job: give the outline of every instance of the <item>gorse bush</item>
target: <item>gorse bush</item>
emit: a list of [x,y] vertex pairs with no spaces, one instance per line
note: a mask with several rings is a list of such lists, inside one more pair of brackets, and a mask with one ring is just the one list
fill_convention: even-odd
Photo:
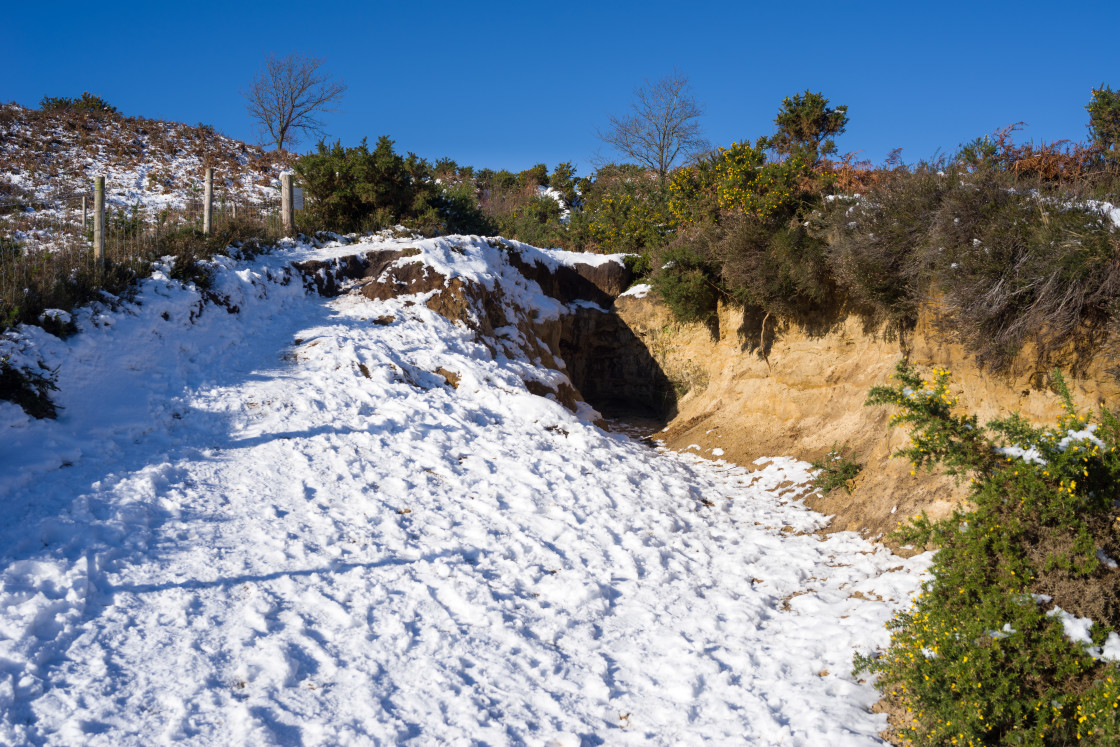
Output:
[[[1120,420],[1103,408],[1094,419],[1077,412],[1059,372],[1053,381],[1066,413],[1052,428],[1036,428],[1016,415],[981,426],[975,417],[956,413],[949,372],[938,370],[924,381],[914,368],[900,363],[896,386],[872,388],[867,404],[894,406],[893,423],[911,427],[911,445],[899,453],[919,468],[939,466],[969,479],[971,505],[936,523],[922,516],[896,532],[896,540],[938,547],[930,576],[911,608],[897,614],[890,624],[891,644],[885,651],[856,658],[856,671],[877,674],[876,685],[899,715],[892,724],[895,736],[918,745],[968,744],[985,745],[1116,744],[1120,737],[1120,668],[1102,655],[1120,653],[1120,639],[1112,631],[1120,620],[1120,575],[1110,557],[1120,557],[1120,540],[1113,528],[1120,485]],[[1091,618],[1089,640],[1071,640],[1062,619]]]
[[1116,304],[1120,299],[1120,233],[1109,219],[1091,207],[1066,203],[1060,198],[1026,194],[1008,188],[1005,179],[980,176],[964,187],[949,190],[940,208],[932,233],[944,250],[935,260],[940,285],[951,308],[951,324],[982,365],[995,369],[1005,369],[1028,340],[1034,343],[1041,360],[1067,346],[1091,348],[1106,334]]
[[652,278],[652,284],[677,319],[687,322],[708,322],[716,316],[721,287],[717,284],[718,268],[685,244],[670,246],[659,255],[659,260],[665,263]]
[[731,298],[745,305],[758,307],[768,312],[795,318],[829,304],[834,293],[832,280],[827,263],[827,244],[797,220],[774,228],[749,219],[739,218],[728,223],[726,232],[716,246],[722,262],[722,276]]
[[63,97],[54,97],[44,96],[40,102],[40,109],[46,111],[68,111],[86,113],[106,113],[113,114],[117,113],[116,107],[110,105],[101,97],[84,91],[79,98]]
[[1093,145],[1101,157],[1113,163],[1120,163],[1120,91],[1113,91],[1110,87],[1103,85],[1092,91],[1090,104],[1086,106],[1090,119],[1088,126]]
[[[769,314],[827,322],[854,313],[889,337],[908,333],[924,308],[943,333],[962,344],[984,369],[1003,372],[1027,348],[1041,371],[1054,364],[1080,371],[1115,327],[1120,303],[1120,232],[1093,200],[1120,202],[1120,179],[1106,153],[1115,146],[1113,119],[1120,96],[1101,86],[1090,105],[1092,145],[1014,144],[1015,125],[964,145],[957,155],[906,168],[895,155],[874,172],[853,168],[849,156],[839,162],[824,160],[847,123],[847,111],[810,92],[785,100],[776,120],[777,134],[724,148],[672,173],[669,182],[669,215],[658,240],[647,243],[656,273],[667,276],[654,284],[674,293],[670,305],[693,319],[697,310],[710,308],[710,293]],[[682,294],[691,286],[705,295],[692,304]],[[869,191],[848,195],[835,193],[840,185]],[[682,253],[695,258],[692,264],[670,261]]]
[[429,225],[440,223],[440,218],[433,202],[437,191],[424,179],[429,175],[427,166],[411,153],[406,159],[393,151],[393,142],[383,135],[372,152],[364,139],[358,146],[347,148],[338,143],[329,147],[320,141],[316,153],[302,157],[297,163],[296,169],[310,199],[308,207],[311,221],[331,230],[353,231],[379,229],[406,220],[418,221]]
[[768,139],[769,145],[782,156],[793,156],[815,167],[823,158],[836,152],[834,137],[844,132],[849,121],[846,106],[830,107],[829,100],[820,93],[808,91],[785,98],[774,121],[777,126],[777,133]]
[[[737,143],[674,173],[669,183],[669,213],[678,223],[676,231],[666,231],[667,241],[654,251],[655,287],[682,319],[696,319],[698,312],[709,315],[721,297],[770,313],[797,315],[813,311],[832,300],[835,289],[828,267],[827,245],[819,226],[814,226],[814,214],[822,200],[822,182],[812,167],[829,132],[841,132],[846,119],[810,116],[801,108],[806,99],[786,100],[776,122],[780,130],[772,138],[762,137],[754,143]],[[693,303],[686,298],[689,287],[704,294]],[[794,110],[807,116],[790,119]],[[827,110],[827,99],[817,102]]]
[[828,265],[837,285],[842,287],[849,303],[874,322],[887,322],[892,331],[911,327],[916,322],[920,305],[927,296],[931,279],[928,265],[939,249],[929,232],[941,203],[953,183],[940,174],[936,168],[921,165],[914,170],[894,169],[883,174],[873,194],[863,197],[838,198],[826,204],[824,219],[831,227],[829,234]]

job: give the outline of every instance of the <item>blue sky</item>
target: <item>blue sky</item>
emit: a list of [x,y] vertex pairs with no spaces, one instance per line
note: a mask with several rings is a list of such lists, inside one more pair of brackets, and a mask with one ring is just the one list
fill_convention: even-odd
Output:
[[954,149],[962,142],[1020,120],[1029,123],[1021,139],[1084,139],[1090,89],[1102,83],[1120,88],[1120,58],[1115,41],[1116,3],[848,2],[755,3],[679,2],[426,2],[396,3],[275,2],[269,3],[17,3],[5,8],[0,56],[0,98],[35,107],[42,96],[76,96],[88,89],[128,114],[211,124],[229,136],[254,139],[240,93],[269,51],[326,57],[326,68],[349,86],[340,113],[328,116],[328,136],[348,144],[387,133],[403,151],[434,159],[444,155],[477,167],[523,169],[540,162],[574,161],[585,175],[600,144],[595,135],[611,113],[625,112],[636,86],[678,70],[688,76],[704,109],[707,138],[719,146],[769,133],[781,98],[808,88],[849,107],[850,125],[837,146],[878,163],[895,146],[909,162]]

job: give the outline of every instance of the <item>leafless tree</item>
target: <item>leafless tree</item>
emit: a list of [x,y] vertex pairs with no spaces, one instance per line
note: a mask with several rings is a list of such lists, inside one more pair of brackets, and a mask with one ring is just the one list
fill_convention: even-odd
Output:
[[599,138],[628,157],[657,172],[661,182],[679,159],[687,160],[706,152],[710,146],[703,136],[699,121],[704,111],[692,95],[688,78],[675,70],[671,75],[652,83],[646,80],[645,85],[636,89],[631,113],[620,116],[610,116],[608,128],[598,131]]
[[263,69],[256,74],[247,90],[242,91],[250,116],[256,121],[261,139],[274,143],[278,150],[285,150],[298,141],[297,134],[302,132],[322,133],[323,123],[318,117],[321,113],[338,111],[337,104],[347,87],[321,70],[325,60],[293,53],[283,57],[268,53]]

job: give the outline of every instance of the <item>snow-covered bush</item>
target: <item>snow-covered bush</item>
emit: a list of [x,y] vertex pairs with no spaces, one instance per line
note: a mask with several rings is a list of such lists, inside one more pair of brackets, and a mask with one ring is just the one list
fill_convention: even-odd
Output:
[[57,408],[50,397],[50,391],[57,391],[56,372],[41,364],[36,367],[15,364],[9,356],[0,356],[0,400],[8,401],[20,406],[29,415],[36,418],[53,418],[57,416]]

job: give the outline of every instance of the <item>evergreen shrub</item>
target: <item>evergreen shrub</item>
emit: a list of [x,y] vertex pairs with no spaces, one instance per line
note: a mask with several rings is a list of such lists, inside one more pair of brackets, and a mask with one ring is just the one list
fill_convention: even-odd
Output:
[[[941,521],[930,521],[924,514],[896,532],[897,541],[937,547],[930,577],[910,607],[890,621],[891,641],[886,650],[856,657],[855,673],[871,673],[896,717],[891,724],[895,739],[919,745],[1040,745],[1067,744],[1115,745],[1120,738],[1120,666],[1103,656],[1120,654],[1120,639],[1112,632],[1120,618],[1120,574],[1111,558],[1120,557],[1120,541],[1114,528],[1120,484],[1120,420],[1102,407],[1095,418],[1078,413],[1059,372],[1052,379],[1066,412],[1053,427],[1039,429],[1016,415],[981,426],[975,416],[957,413],[949,371],[936,370],[924,380],[912,366],[899,364],[896,385],[872,388],[867,404],[895,407],[892,422],[910,427],[912,443],[898,454],[910,459],[915,469],[939,467],[970,480],[970,503]],[[1071,640],[1064,621],[1090,618],[1089,640]]]

